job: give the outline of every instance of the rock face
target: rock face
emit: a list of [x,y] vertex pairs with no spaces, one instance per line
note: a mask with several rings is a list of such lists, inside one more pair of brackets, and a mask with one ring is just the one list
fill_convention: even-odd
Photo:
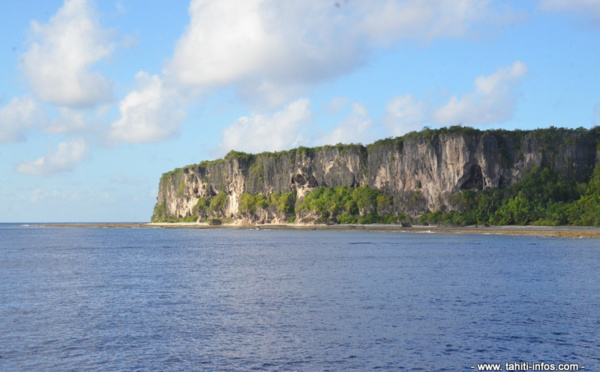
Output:
[[[423,213],[438,210],[455,210],[451,196],[461,191],[500,187],[518,182],[535,167],[549,167],[563,176],[582,181],[588,180],[598,159],[597,149],[599,130],[549,128],[532,131],[479,131],[471,128],[453,127],[408,134],[403,137],[378,141],[370,145],[340,145],[315,148],[300,148],[282,152],[251,155],[232,151],[223,159],[192,165],[166,173],[161,177],[155,216],[175,219],[198,215],[203,217],[230,218],[239,221],[245,218],[262,222],[281,222],[285,217],[282,213],[262,211],[249,216],[240,213],[240,199],[244,193],[268,195],[275,193],[293,193],[298,204],[307,193],[320,186],[332,187],[341,186],[351,187],[368,186],[393,197],[393,211],[416,217]],[[215,205],[208,212],[202,205]],[[221,203],[216,203],[215,197],[221,197]]]

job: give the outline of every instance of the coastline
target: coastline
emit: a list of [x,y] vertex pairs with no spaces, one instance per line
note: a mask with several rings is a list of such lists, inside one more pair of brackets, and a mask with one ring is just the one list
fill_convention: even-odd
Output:
[[353,231],[393,231],[415,233],[451,233],[476,234],[534,235],[552,237],[587,238],[600,238],[600,227],[564,226],[491,226],[487,227],[481,226],[430,226],[416,225],[409,227],[404,227],[400,225],[373,224],[367,225],[350,224],[346,225],[314,225],[292,224],[233,224],[211,225],[207,223],[181,222],[179,223],[77,223],[33,224],[32,225],[47,227],[112,228],[186,228],[205,229],[222,228],[288,230],[306,230]]

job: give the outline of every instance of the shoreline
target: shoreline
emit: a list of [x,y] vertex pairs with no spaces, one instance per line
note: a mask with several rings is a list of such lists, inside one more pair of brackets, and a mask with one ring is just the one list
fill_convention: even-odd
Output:
[[346,225],[314,225],[292,224],[234,224],[212,225],[205,223],[187,223],[181,222],[179,223],[67,223],[45,224],[30,224],[31,226],[54,227],[107,228],[189,228],[202,229],[225,228],[253,229],[288,230],[356,231],[391,231],[421,233],[442,233],[485,234],[532,235],[554,237],[585,238],[600,238],[600,227],[562,226],[491,226],[487,227],[481,226],[430,226],[416,225],[409,227],[404,227],[400,225],[373,224],[367,225],[350,224]]

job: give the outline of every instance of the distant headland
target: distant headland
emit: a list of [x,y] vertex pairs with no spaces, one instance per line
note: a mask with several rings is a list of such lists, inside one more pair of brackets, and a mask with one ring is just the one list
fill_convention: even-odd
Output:
[[467,127],[456,126],[410,133],[400,137],[384,139],[369,145],[342,144],[312,148],[301,147],[287,151],[253,154],[231,151],[224,158],[179,168],[164,174],[160,180],[158,197],[152,218],[153,223],[186,222],[203,222],[207,225],[227,224],[242,225],[271,224],[318,225],[369,224],[457,226],[474,225],[480,226],[527,225],[553,226],[564,225],[598,226],[600,222],[600,127],[571,129],[553,127],[526,131],[489,130],[483,131]]

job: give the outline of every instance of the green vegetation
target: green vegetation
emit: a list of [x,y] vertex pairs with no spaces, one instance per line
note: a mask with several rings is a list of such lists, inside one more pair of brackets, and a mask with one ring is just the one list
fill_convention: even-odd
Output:
[[208,201],[204,197],[200,197],[195,205],[192,210],[192,215],[195,216],[202,216],[206,214],[207,208],[209,205]]
[[255,155],[237,151],[231,150],[230,152],[226,154],[225,159],[229,160],[230,159],[240,159],[248,161],[252,161],[254,159]]
[[223,191],[221,191],[221,192],[211,199],[209,208],[208,209],[209,212],[218,212],[224,209],[226,203],[228,198],[228,194]]
[[291,216],[295,216],[295,209],[296,197],[295,192],[291,191],[286,193],[281,193],[277,192],[271,193],[268,197],[262,194],[252,195],[248,193],[242,194],[238,208],[239,212],[245,215],[249,215],[254,214],[257,208],[260,208],[264,210],[271,210],[283,213],[286,217],[291,218]]
[[162,203],[157,203],[154,208],[153,214],[151,218],[151,222],[163,222],[166,218],[166,202],[163,201]]
[[157,203],[157,204],[154,208],[154,213],[151,219],[151,222],[158,223],[166,223],[189,222],[196,222],[199,217],[192,215],[193,216],[181,217],[182,218],[168,217],[166,215],[166,202]]
[[183,179],[182,179],[179,186],[177,193],[177,196],[181,196],[183,193],[184,188],[185,184],[185,180]]
[[248,193],[243,193],[241,197],[240,198],[239,206],[238,208],[240,213],[245,214],[253,214],[256,210],[257,201],[256,203],[256,197]]
[[416,131],[410,132],[401,137],[404,140],[421,138],[430,139],[436,135],[448,134],[461,135],[474,135],[481,134],[482,131],[474,128],[465,126],[455,125],[456,126],[444,127],[437,129],[432,129],[428,127],[424,127],[421,131]]
[[271,194],[270,198],[272,204],[276,206],[276,210],[283,213],[287,216],[291,215],[295,213],[295,208],[296,196],[295,192],[289,191],[291,192],[281,194],[279,193],[275,193]]
[[463,191],[455,196],[455,202],[461,207],[461,211],[446,212],[438,211],[420,216],[420,223],[444,223],[456,225],[482,224],[501,225],[547,225],[551,226],[566,225],[600,226],[600,163],[596,168],[592,177],[588,183],[579,183],[562,177],[548,168],[536,169],[526,175],[523,180],[510,186],[489,190],[475,191]]
[[288,224],[296,221],[298,215],[313,213],[318,215],[316,222],[330,222],[346,224],[357,223],[396,223],[410,218],[404,215],[396,216],[392,215],[393,203],[393,198],[367,186],[355,188],[339,186],[335,188],[323,187],[317,188],[308,194],[300,204],[296,206],[296,194],[292,191],[285,193],[274,192],[267,196],[262,194],[252,195],[246,192],[240,197],[239,212],[243,215],[248,216],[254,214],[258,208],[268,211],[283,213],[286,217]]
[[379,223],[395,223],[409,219],[406,215],[395,216],[391,213],[392,209],[393,201],[392,197],[369,187],[365,186],[355,188],[339,186],[334,188],[324,187],[317,188],[308,194],[297,208],[298,213],[315,213],[319,215],[316,222],[325,222],[329,221],[344,224],[349,224],[358,223],[362,224]]

